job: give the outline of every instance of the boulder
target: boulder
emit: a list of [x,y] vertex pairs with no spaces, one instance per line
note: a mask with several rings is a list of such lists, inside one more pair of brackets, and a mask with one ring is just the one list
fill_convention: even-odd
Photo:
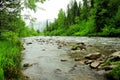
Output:
[[100,62],[99,61],[95,61],[91,63],[90,66],[92,68],[96,69],[100,64]]
[[120,51],[116,51],[118,52],[115,52],[110,56],[115,57],[119,57],[120,59]]
[[101,57],[101,53],[97,52],[98,53],[92,53],[85,56],[86,59],[94,60],[100,58]]
[[109,56],[111,57],[107,58],[111,61],[120,61],[120,51],[116,52],[115,52]]

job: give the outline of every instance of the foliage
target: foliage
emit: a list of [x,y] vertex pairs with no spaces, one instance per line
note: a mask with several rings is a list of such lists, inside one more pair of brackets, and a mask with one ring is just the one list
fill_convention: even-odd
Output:
[[20,78],[19,73],[20,73],[20,69],[21,65],[20,64],[21,60],[20,47],[20,42],[14,43],[10,42],[12,41],[8,41],[4,40],[6,41],[0,41],[0,45],[1,43],[0,48],[1,48],[0,51],[0,62],[1,70],[2,68],[4,72],[4,76],[3,77],[5,76],[6,79],[12,79],[10,80],[15,79],[19,79]]
[[68,36],[74,35],[76,32],[80,31],[80,28],[78,24],[74,25],[69,26],[71,27],[66,31],[66,33]]
[[[21,53],[22,45],[20,41],[19,40],[20,37],[22,37],[34,35],[38,35],[38,33],[33,29],[28,28],[25,24],[25,23],[22,19],[20,14],[22,9],[25,8],[29,8],[33,10],[35,10],[36,6],[35,2],[42,2],[46,0],[0,0],[0,80],[24,80],[22,79],[21,66]],[[24,7],[23,5],[24,3]]]
[[112,71],[106,76],[111,80],[120,80],[120,63],[118,66],[112,69]]
[[106,77],[110,80],[120,80],[120,61],[115,61],[115,62],[108,59],[100,66],[102,66],[115,65],[118,67],[114,67],[107,75],[106,73]]
[[[61,31],[67,36],[67,35],[70,36],[70,35],[73,36],[107,36],[114,37],[112,36],[119,37],[120,37],[120,5],[120,1],[118,0],[87,0],[83,0],[83,4],[82,5],[79,1],[79,5],[76,1],[77,0],[72,0],[70,4],[69,3],[67,7],[67,11],[66,13],[61,10],[59,12],[58,17],[54,22],[49,25],[45,31],[46,35],[48,35],[55,32],[60,30]],[[62,13],[65,14],[63,17]],[[65,28],[66,30],[66,31],[64,30]]]

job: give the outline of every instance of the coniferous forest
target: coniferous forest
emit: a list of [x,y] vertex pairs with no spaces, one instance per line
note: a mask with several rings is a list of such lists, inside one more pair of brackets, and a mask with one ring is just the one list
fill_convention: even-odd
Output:
[[120,37],[120,1],[118,0],[83,0],[83,3],[79,2],[78,4],[76,0],[72,0],[70,4],[68,5],[67,6],[67,12],[66,12],[62,10],[63,9],[59,10],[58,18],[53,21],[55,22],[46,25],[46,29],[44,31],[46,36],[47,35],[54,35],[59,36],[57,35],[64,36],[102,36],[107,37],[105,36],[114,37]]

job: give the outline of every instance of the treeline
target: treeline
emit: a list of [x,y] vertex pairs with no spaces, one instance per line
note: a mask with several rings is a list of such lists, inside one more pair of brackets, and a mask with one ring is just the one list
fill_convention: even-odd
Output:
[[78,4],[76,0],[72,0],[70,4],[67,7],[67,12],[63,11],[62,9],[59,11],[58,18],[52,23],[46,25],[46,29],[44,31],[45,35],[54,35],[59,36],[57,35],[64,36],[107,36],[114,37],[112,36],[119,37],[120,37],[120,1],[118,0],[83,0],[83,3],[79,2]]

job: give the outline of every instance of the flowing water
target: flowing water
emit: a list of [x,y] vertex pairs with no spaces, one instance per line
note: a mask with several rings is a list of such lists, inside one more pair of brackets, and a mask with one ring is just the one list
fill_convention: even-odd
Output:
[[22,51],[23,55],[23,59],[22,63],[23,65],[27,64],[30,66],[25,67],[23,70],[23,74],[26,75],[29,80],[106,80],[103,75],[99,75],[94,71],[86,65],[80,64],[82,65],[76,66],[75,65],[75,61],[71,58],[68,56],[67,51],[69,48],[65,46],[61,48],[58,47],[58,43],[61,42],[79,42],[83,42],[87,44],[93,45],[101,47],[101,49],[109,49],[113,51],[119,51],[120,43],[120,38],[111,38],[93,37],[61,37],[57,36],[49,37],[51,36],[47,36],[45,37],[31,37],[23,38],[22,41],[24,42],[24,46],[25,50]]

